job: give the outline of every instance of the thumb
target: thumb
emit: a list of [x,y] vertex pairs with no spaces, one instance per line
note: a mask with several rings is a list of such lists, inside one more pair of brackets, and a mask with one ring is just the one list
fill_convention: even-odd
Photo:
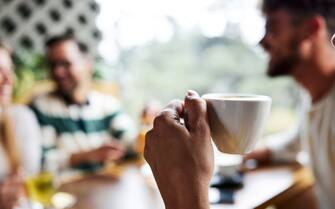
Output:
[[198,95],[198,93],[192,90],[189,90],[185,98],[185,106],[184,115],[186,127],[188,128],[190,133],[194,135],[194,134],[198,135],[205,136],[209,134],[209,128],[207,120],[206,102]]

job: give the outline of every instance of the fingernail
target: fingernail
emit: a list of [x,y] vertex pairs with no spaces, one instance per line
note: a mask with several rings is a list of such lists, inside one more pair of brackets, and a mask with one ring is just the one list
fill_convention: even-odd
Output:
[[189,99],[195,99],[199,97],[198,93],[196,91],[192,90],[188,90],[187,93],[186,97]]
[[191,90],[188,90],[187,92],[187,96],[193,96],[194,94],[195,93]]

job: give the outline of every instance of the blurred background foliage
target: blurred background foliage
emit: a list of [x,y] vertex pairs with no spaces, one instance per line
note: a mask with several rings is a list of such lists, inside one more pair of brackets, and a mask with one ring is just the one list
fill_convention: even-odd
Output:
[[49,78],[49,75],[45,58],[42,54],[26,50],[23,50],[18,53],[14,53],[13,59],[15,66],[15,74],[16,80],[14,90],[14,101],[18,101],[28,93],[27,90],[31,89],[35,84],[36,82],[44,80]]

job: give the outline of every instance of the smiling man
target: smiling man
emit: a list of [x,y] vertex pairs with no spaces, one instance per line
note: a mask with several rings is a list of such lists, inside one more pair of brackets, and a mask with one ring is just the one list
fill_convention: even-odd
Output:
[[287,161],[292,161],[296,159],[296,154],[301,150],[307,151],[309,157],[311,166],[315,177],[317,194],[320,208],[333,208],[335,204],[333,196],[335,189],[335,176],[333,171],[335,168],[334,159],[335,161],[335,112],[335,50],[330,43],[330,40],[335,31],[335,1],[327,0],[314,1],[310,0],[305,1],[301,0],[264,0],[263,9],[267,20],[266,27],[266,34],[261,42],[264,49],[269,53],[270,57],[268,75],[272,77],[285,76],[290,76],[296,80],[298,84],[304,88],[306,93],[302,99],[302,116],[299,127],[295,133],[286,138],[278,139],[276,143],[271,143],[265,148],[253,152],[246,156],[247,159],[254,159],[264,162]]
[[123,112],[120,104],[116,99],[111,96],[94,91],[90,88],[92,77],[92,66],[90,61],[86,55],[81,51],[78,42],[74,37],[65,35],[51,37],[47,43],[47,60],[49,64],[51,75],[56,85],[55,91],[41,95],[34,99],[30,106],[35,113],[42,128],[43,138],[43,165],[47,165],[55,166],[61,169],[72,167],[84,168],[86,169],[95,168],[109,160],[119,160],[125,153],[125,149],[129,146],[136,137],[136,129],[132,120]]
[[[295,79],[297,83],[306,90],[306,96],[303,100],[303,114],[299,130],[291,137],[281,142],[279,146],[266,148],[250,154],[247,158],[253,158],[262,161],[290,160],[302,148],[306,150],[309,155],[312,169],[315,176],[316,186],[320,209],[334,209],[335,203],[333,196],[335,192],[335,74],[335,49],[330,45],[330,40],[335,31],[335,0],[263,0],[263,9],[266,19],[266,33],[261,42],[262,47],[270,54],[270,59],[267,73],[270,77],[289,76]],[[145,155],[152,169],[167,209],[208,209],[208,184],[213,171],[213,152],[210,146],[210,138],[208,124],[206,118],[206,104],[195,92],[188,92],[184,102],[173,102],[156,118],[153,129],[147,135]],[[186,116],[186,126],[179,123],[179,119]]]

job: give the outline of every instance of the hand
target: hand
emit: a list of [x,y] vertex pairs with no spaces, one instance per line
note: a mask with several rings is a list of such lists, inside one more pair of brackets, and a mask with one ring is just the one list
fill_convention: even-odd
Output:
[[25,195],[24,191],[23,180],[21,176],[22,175],[14,174],[16,175],[12,175],[7,178],[1,183],[0,184],[0,208],[5,209],[11,209],[15,207],[18,203],[20,199],[21,198]]
[[244,156],[244,162],[246,162],[248,160],[255,160],[259,163],[262,164],[266,164],[270,162],[271,157],[271,153],[270,149],[264,147],[255,150],[249,153]]
[[90,158],[91,161],[96,162],[103,162],[111,160],[119,160],[123,157],[125,153],[125,149],[122,145],[114,143],[115,144],[111,144],[105,145],[95,150],[93,150],[89,152]]
[[71,165],[73,166],[85,163],[102,163],[111,160],[115,160],[113,161],[119,160],[124,156],[126,151],[125,150],[124,146],[121,145],[117,143],[110,143],[112,144],[103,145],[102,147],[92,150],[85,152],[77,153],[72,155],[71,158]]
[[[206,102],[199,97],[197,93],[193,91],[189,91],[185,99],[184,105],[181,101],[173,101],[165,108],[155,120],[153,129],[147,133],[146,138],[145,152],[144,155],[152,170],[167,209],[209,209],[208,193],[209,183],[212,176],[214,164],[213,155],[213,151],[207,119]],[[184,115],[185,125],[181,124],[180,120]]]

